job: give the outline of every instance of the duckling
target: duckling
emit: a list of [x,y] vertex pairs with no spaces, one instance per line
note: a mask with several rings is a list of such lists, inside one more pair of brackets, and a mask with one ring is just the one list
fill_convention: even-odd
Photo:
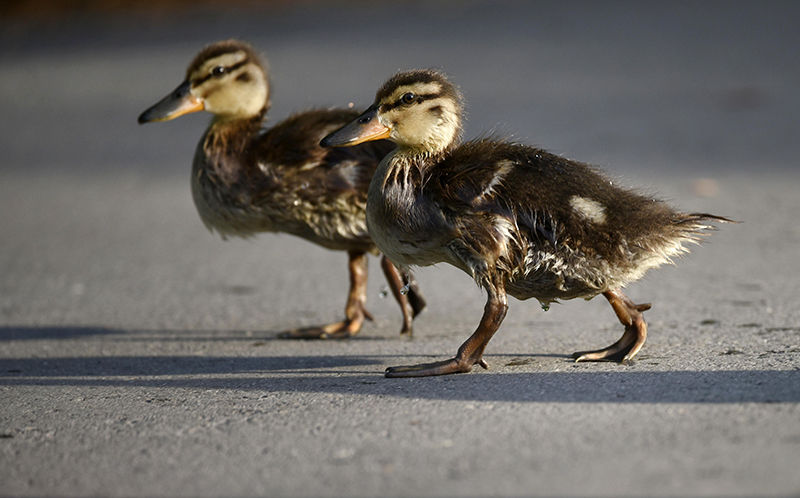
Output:
[[[186,114],[204,110],[213,115],[210,125],[198,144],[192,166],[191,185],[194,203],[205,226],[225,239],[231,236],[247,238],[262,232],[282,232],[295,235],[328,249],[348,252],[350,287],[343,322],[291,330],[279,335],[285,338],[346,338],[358,333],[366,319],[373,319],[365,308],[367,285],[367,253],[379,254],[367,231],[365,213],[368,184],[379,162],[394,146],[389,141],[375,142],[350,150],[327,150],[319,147],[320,139],[358,116],[355,110],[312,110],[295,114],[266,131],[261,126],[271,105],[267,66],[251,46],[241,41],[230,40],[214,43],[200,51],[188,67],[185,80],[172,92],[139,116],[139,124],[171,120]],[[381,266],[403,315],[402,334],[412,335],[412,319],[425,308],[425,301],[414,281],[399,273],[387,258],[382,257]]]
[[387,368],[386,377],[426,376],[470,372],[475,364],[488,368],[482,354],[506,315],[508,294],[520,300],[536,298],[545,310],[552,302],[577,298],[590,299],[602,293],[626,329],[621,339],[607,348],[574,353],[576,361],[629,361],[644,345],[648,329],[642,314],[651,304],[636,304],[623,293],[622,287],[641,278],[646,272],[687,251],[685,244],[698,242],[713,226],[707,223],[731,220],[704,213],[680,213],[660,201],[617,186],[595,167],[560,157],[535,147],[486,137],[461,144],[463,99],[459,88],[437,70],[414,70],[396,74],[379,88],[373,105],[351,123],[322,139],[322,147],[349,146],[377,139],[390,139],[398,147],[383,159],[370,183],[366,219],[373,240],[384,254],[402,270],[446,262],[468,273],[489,295],[479,325],[452,359],[424,364]]

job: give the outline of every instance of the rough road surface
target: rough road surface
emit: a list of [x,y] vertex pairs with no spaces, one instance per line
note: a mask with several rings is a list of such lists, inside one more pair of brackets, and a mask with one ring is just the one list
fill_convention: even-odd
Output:
[[[490,3],[480,1],[331,4],[155,15],[145,13],[79,17],[61,21],[3,21],[0,34],[0,496],[498,496],[800,496],[800,222],[800,118],[800,2]],[[267,55],[273,71],[273,123],[302,108],[333,105],[367,107],[380,83],[398,69],[439,66],[461,85],[468,100],[468,138],[490,131],[605,167],[625,184],[644,187],[684,208],[728,216],[745,223],[725,226],[675,266],[652,272],[628,292],[636,302],[652,302],[649,340],[632,365],[572,363],[570,352],[609,345],[623,332],[603,299],[564,302],[544,313],[535,302],[511,301],[508,317],[486,352],[491,370],[441,378],[384,379],[384,367],[451,356],[477,324],[485,298],[467,276],[445,265],[416,272],[430,306],[417,321],[413,340],[399,338],[400,318],[394,301],[380,298],[384,286],[376,259],[371,260],[369,308],[376,318],[356,338],[342,342],[299,342],[275,339],[277,332],[294,326],[316,324],[342,316],[347,282],[345,257],[283,234],[224,242],[205,231],[192,206],[188,179],[191,156],[209,117],[194,114],[169,123],[137,126],[136,116],[178,84],[190,59],[205,43],[229,37],[245,38]]]

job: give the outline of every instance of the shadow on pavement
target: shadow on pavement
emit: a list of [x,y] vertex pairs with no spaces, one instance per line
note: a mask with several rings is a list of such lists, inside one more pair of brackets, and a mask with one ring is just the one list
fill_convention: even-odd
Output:
[[[149,377],[224,374],[234,375],[248,373],[284,371],[325,373],[324,369],[331,369],[343,367],[381,364],[381,360],[376,358],[355,356],[282,356],[278,357],[200,356],[115,356],[30,358],[2,360],[2,369],[0,369],[0,384],[11,375],[34,379],[73,377],[119,377],[144,376]],[[127,381],[121,384],[129,385]]]
[[[284,330],[234,330],[200,329],[171,330],[157,329],[148,330],[126,329],[118,329],[102,327],[70,326],[45,326],[41,327],[31,326],[0,326],[0,341],[49,340],[68,340],[93,337],[113,336],[116,342],[178,342],[201,341],[205,342],[214,341],[252,341],[256,346],[263,345],[265,341],[276,340]],[[369,335],[361,333],[346,340],[365,341],[382,341],[394,339],[396,336],[383,336]]]
[[[375,356],[215,357],[189,356],[71,357],[3,360],[0,372],[0,385],[130,387],[187,389],[244,390],[267,392],[312,392],[384,396],[417,399],[581,403],[800,403],[800,370],[694,371],[638,372],[628,370],[616,372],[558,372],[482,373],[477,369],[471,374],[422,379],[384,379],[381,374],[382,364],[398,359],[396,355]],[[334,370],[339,367],[374,366],[375,370],[357,372]]]
[[125,330],[97,327],[71,326],[56,327],[50,326],[47,327],[7,326],[5,327],[0,327],[0,341],[25,340],[71,339],[90,336],[111,335],[119,335],[125,333]]

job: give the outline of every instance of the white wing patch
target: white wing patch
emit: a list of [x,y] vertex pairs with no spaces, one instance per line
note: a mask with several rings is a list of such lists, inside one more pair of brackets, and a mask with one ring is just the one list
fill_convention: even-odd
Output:
[[259,161],[258,163],[257,163],[260,170],[266,175],[271,175],[274,167],[274,165],[270,163],[263,163]]
[[570,199],[570,205],[575,212],[583,218],[595,224],[603,224],[606,219],[605,207],[597,201],[588,198],[577,196],[572,196]]
[[494,194],[494,188],[501,183],[506,175],[510,172],[514,165],[515,164],[508,160],[504,160],[496,163],[497,169],[494,176],[484,189],[480,196],[485,197]]

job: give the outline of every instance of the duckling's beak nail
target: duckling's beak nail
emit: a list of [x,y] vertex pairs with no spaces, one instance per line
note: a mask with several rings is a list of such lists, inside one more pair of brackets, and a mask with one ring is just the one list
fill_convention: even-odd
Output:
[[391,129],[381,124],[378,118],[378,112],[376,107],[371,107],[355,120],[336,131],[323,138],[319,144],[323,147],[330,147],[353,146],[368,141],[389,138]]
[[191,92],[191,83],[187,80],[172,92],[157,103],[142,113],[138,119],[139,124],[143,124],[148,122],[165,121],[171,120],[186,114],[204,110],[204,105],[201,101],[197,100]]

